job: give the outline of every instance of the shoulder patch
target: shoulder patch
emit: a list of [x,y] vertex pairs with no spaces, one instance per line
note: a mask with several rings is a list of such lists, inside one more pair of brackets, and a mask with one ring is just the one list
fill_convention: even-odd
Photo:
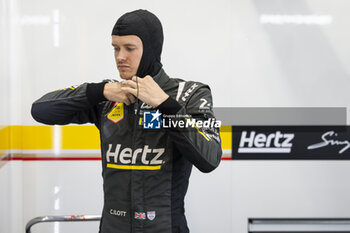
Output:
[[113,105],[113,106],[112,110],[108,113],[107,118],[114,123],[118,123],[120,121],[124,118],[124,105],[123,103],[119,103],[115,102]]

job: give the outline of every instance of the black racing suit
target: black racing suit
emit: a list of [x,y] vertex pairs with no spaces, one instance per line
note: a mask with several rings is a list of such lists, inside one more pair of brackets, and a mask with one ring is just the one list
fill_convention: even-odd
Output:
[[[134,104],[127,106],[122,103],[115,103],[108,101],[92,104],[87,95],[87,82],[77,87],[72,87],[48,93],[34,103],[32,107],[32,115],[37,121],[47,124],[94,123],[100,131],[103,176],[104,200],[104,205],[100,229],[100,233],[185,233],[189,232],[184,212],[184,198],[187,191],[190,174],[193,164],[202,172],[210,172],[219,165],[222,153],[218,128],[213,126],[197,127],[185,130],[178,127],[155,129],[144,129],[142,120],[144,111],[153,111],[152,107],[144,103]],[[206,119],[213,118],[211,93],[209,87],[201,83],[169,78],[162,68],[159,73],[153,77],[158,84],[170,97],[158,107],[162,114],[192,115],[192,119]],[[180,120],[186,119],[181,116]]]

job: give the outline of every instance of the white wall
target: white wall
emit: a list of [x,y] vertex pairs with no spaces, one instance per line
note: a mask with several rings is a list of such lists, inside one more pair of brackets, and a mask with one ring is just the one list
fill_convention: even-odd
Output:
[[[9,80],[8,79],[8,57],[9,53],[8,46],[9,41],[8,39],[9,25],[8,8],[6,0],[1,0],[0,3],[0,130],[7,126],[9,123],[9,105],[7,101],[9,98],[7,89]],[[5,163],[2,159],[5,151],[3,150],[7,148],[7,142],[0,142],[0,208],[0,232],[10,232],[10,217],[8,214],[11,208],[10,197],[11,196],[10,189],[10,168]]]
[[[139,1],[85,1],[1,0],[0,49],[0,125],[36,125],[30,114],[31,103],[48,91],[84,82],[96,82],[106,78],[117,78],[110,38],[111,30],[117,18],[125,12],[140,8],[146,8],[155,13],[163,23],[165,38],[162,60],[165,69],[170,76],[201,81],[209,84],[212,89],[215,107],[350,107],[349,77],[350,65],[350,36],[346,25],[349,20],[348,11],[350,4],[347,0],[273,0],[163,1],[157,0]],[[212,233],[247,232],[247,217],[348,217],[350,188],[342,179],[350,176],[350,164],[346,161],[223,161],[219,169],[210,174],[201,174],[195,169],[186,201],[189,224],[193,232]],[[28,162],[12,161],[0,168],[0,232],[22,232],[27,221],[35,216],[50,214],[99,214],[101,210],[101,182],[99,162],[87,162],[88,166],[68,162],[49,164],[42,162]],[[300,24],[309,15],[316,15],[332,19],[331,24]],[[63,231],[66,226],[53,224],[32,228],[39,232],[55,232],[55,227]],[[261,15],[284,15],[272,24],[261,24]],[[80,179],[69,180],[64,177],[80,177],[83,173],[90,184],[80,183]],[[84,232],[96,232],[97,224],[92,227],[85,227]],[[61,199],[61,209],[54,209],[59,194]],[[288,19],[284,16],[300,16]],[[61,174],[63,167],[68,169]]]
[[[347,42],[350,36],[345,28],[348,20],[346,9],[350,4],[345,0],[337,0],[331,3],[326,0],[300,0],[294,1],[278,0],[232,1],[228,0],[212,1],[179,1],[175,2],[153,1],[96,1],[72,2],[20,1],[12,0],[17,7],[14,11],[13,28],[12,53],[16,58],[12,72],[19,77],[26,89],[22,92],[23,110],[22,119],[16,119],[22,124],[36,124],[28,114],[32,100],[49,90],[89,81],[99,81],[106,78],[119,78],[115,67],[110,37],[111,30],[117,18],[127,11],[140,8],[146,8],[158,15],[164,26],[165,40],[162,59],[165,70],[170,76],[198,80],[208,83],[212,88],[216,106],[229,107],[349,107],[350,94],[347,90],[349,83],[350,46]],[[291,15],[331,17],[332,23],[327,25],[290,23],[280,24],[261,24],[261,15]]]

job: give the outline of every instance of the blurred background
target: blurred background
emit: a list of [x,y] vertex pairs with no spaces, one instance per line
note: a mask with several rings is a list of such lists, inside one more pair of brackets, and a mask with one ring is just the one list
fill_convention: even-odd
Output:
[[[0,0],[0,232],[23,233],[25,225],[33,217],[46,215],[97,214],[102,213],[102,183],[98,136],[97,130],[92,125],[78,126],[45,126],[34,121],[30,115],[31,103],[47,92],[87,82],[98,82],[104,79],[119,79],[111,44],[111,31],[117,19],[124,13],[137,9],[146,9],[157,15],[163,24],[164,34],[164,44],[162,58],[163,67],[170,77],[200,81],[210,85],[216,107],[232,108],[243,107],[300,107],[304,108],[325,107],[331,108],[340,107],[345,109],[344,120],[349,123],[350,91],[350,33],[348,29],[350,2],[346,0],[262,0],[170,1],[150,0],[146,1],[94,0],[84,1]],[[350,218],[350,185],[346,182],[350,174],[349,160],[231,160],[232,131],[228,123],[222,132],[225,157],[218,169],[209,174],[203,174],[194,168],[186,201],[186,214],[191,232],[212,233],[247,232],[249,218]],[[86,223],[47,223],[33,227],[33,232],[59,233],[70,232],[98,232],[98,222]]]

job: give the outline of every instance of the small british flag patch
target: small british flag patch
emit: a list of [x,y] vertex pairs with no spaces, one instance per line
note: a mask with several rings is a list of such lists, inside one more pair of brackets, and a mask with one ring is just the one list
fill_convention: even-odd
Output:
[[144,212],[135,212],[135,219],[145,220],[146,218],[146,213]]

